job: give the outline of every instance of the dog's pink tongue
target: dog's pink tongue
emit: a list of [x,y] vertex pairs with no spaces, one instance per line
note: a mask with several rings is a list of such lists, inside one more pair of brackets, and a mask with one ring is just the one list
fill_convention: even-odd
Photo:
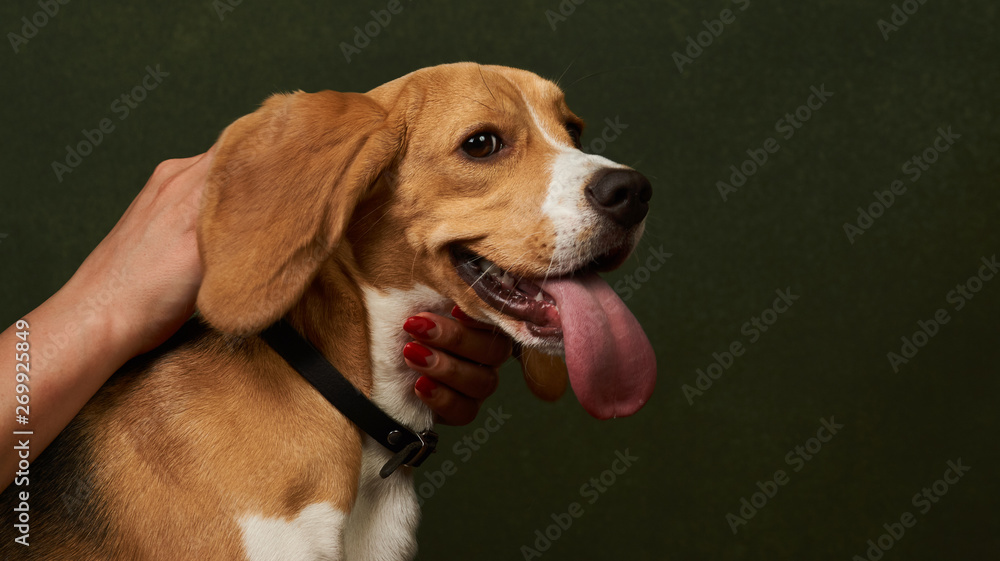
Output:
[[556,300],[563,330],[567,367],[572,387],[579,401],[590,414],[600,419],[628,416],[636,412],[646,403],[654,389],[656,374],[655,355],[647,337],[636,319],[609,285],[594,272],[585,276],[547,281],[541,287]]

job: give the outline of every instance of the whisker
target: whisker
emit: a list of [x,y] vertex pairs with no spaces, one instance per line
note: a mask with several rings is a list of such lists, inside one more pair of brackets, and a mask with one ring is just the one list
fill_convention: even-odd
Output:
[[498,101],[497,100],[491,89],[487,83],[485,79],[485,77],[482,70],[482,65],[478,65],[478,69],[481,77],[481,79],[484,85],[487,89],[494,101]]
[[[367,235],[379,222],[387,216],[391,209],[387,209],[379,218],[371,222],[367,229],[362,232],[361,235],[363,237]],[[370,216],[382,208],[388,205],[388,200],[374,209],[359,220],[359,221],[363,221],[369,216]]]
[[609,70],[599,71],[584,76],[578,79],[572,83],[566,88],[571,87],[584,80],[590,78],[604,74],[611,73],[617,69],[611,69]]
[[418,259],[419,255],[416,251],[414,254],[413,260],[411,264],[411,273],[410,277],[412,280],[415,276],[415,273],[416,263]]
[[494,112],[499,112],[498,110],[480,101],[473,98],[467,96],[463,96],[464,98],[469,100],[482,106]]
[[556,85],[561,87],[561,82],[563,78],[564,78],[566,74],[575,63],[577,59],[575,57],[569,64],[556,81],[555,80]]
[[641,70],[642,68],[638,66],[623,66],[607,70],[595,72],[582,77],[572,83],[569,87],[573,86],[583,80],[600,75],[622,70],[629,69],[637,69]]

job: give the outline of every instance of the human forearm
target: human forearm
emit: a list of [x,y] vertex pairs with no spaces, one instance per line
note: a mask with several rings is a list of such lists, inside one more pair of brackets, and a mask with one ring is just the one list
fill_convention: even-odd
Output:
[[[0,488],[5,487],[13,480],[22,453],[32,460],[48,446],[113,372],[132,356],[130,346],[119,341],[121,329],[112,322],[114,278],[103,283],[104,289],[92,294],[82,293],[83,286],[73,280],[37,308],[0,334],[0,467]],[[27,449],[22,445],[19,450],[14,447],[27,443]],[[16,430],[31,434],[15,434]],[[19,386],[18,371],[23,385]],[[28,424],[19,423],[26,418]]]
[[[110,233],[88,257],[66,285],[26,317],[27,329],[11,326],[0,335],[0,489],[12,482],[23,452],[30,461],[44,450],[118,368],[133,356],[157,348],[191,316],[203,274],[197,247],[196,224],[201,195],[213,153],[162,163]],[[496,369],[509,353],[509,341],[496,345],[498,335],[472,322],[437,317],[443,328],[417,339],[443,351],[432,365],[413,367],[442,384],[441,391],[417,393],[443,421],[462,425],[475,417],[482,399],[496,388]],[[16,407],[27,407],[28,424],[18,423]],[[16,371],[19,367],[28,378],[18,394]],[[29,451],[14,449],[28,439]],[[29,435],[14,435],[15,431],[31,431]]]

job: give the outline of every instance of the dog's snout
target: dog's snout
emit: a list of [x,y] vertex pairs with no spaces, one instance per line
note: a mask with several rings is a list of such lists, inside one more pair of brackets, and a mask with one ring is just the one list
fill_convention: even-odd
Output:
[[640,223],[648,213],[649,203],[652,193],[651,184],[645,176],[635,170],[617,169],[607,169],[596,174],[585,188],[586,198],[598,212],[625,228],[630,228]]

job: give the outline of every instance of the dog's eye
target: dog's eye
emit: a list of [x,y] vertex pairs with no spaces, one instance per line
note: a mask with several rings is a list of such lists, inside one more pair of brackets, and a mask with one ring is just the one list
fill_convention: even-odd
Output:
[[578,149],[582,149],[582,128],[578,124],[574,123],[567,123],[565,126],[573,142],[574,146]]
[[502,141],[496,134],[485,132],[481,132],[475,134],[463,143],[462,148],[465,153],[474,158],[486,158],[500,151],[504,146]]

